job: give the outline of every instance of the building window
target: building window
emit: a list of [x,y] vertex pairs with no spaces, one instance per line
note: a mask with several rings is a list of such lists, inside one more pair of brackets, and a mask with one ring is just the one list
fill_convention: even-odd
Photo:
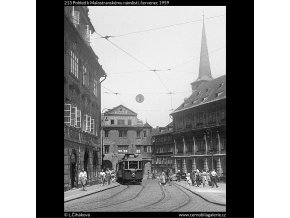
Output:
[[114,121],[115,120],[111,119],[111,125],[114,125]]
[[118,125],[125,125],[125,120],[118,120],[117,123],[118,121]]
[[87,132],[91,132],[91,126],[92,128],[91,124],[91,120],[93,120],[90,118],[92,117],[86,114],[84,115],[83,130],[83,131]]
[[144,146],[144,152],[149,153],[151,152],[151,146]]
[[71,50],[70,57],[70,72],[77,78],[78,78],[78,74],[79,60],[75,53]]
[[118,147],[118,153],[128,153],[128,146],[120,145]]
[[140,147],[136,147],[136,153],[139,154],[141,153],[141,148]]
[[137,130],[137,138],[140,138],[140,132],[141,131]]
[[98,97],[98,81],[96,80],[94,80],[94,83],[93,92],[96,97]]
[[107,130],[105,130],[105,137],[108,137],[109,131]]
[[105,145],[104,153],[106,154],[109,153],[109,149],[110,145]]
[[143,132],[145,138],[146,136],[147,138],[147,133],[145,129]]
[[93,134],[95,134],[95,124],[94,119],[91,119],[91,125],[90,132]]
[[85,66],[82,66],[83,80],[83,85],[88,87],[89,85],[89,75]]
[[128,120],[128,125],[132,125],[132,120]]
[[215,93],[215,97],[219,97],[222,93],[223,95],[223,90],[222,92]]
[[126,138],[127,136],[127,131],[125,130],[119,130],[119,137],[123,137]]
[[69,125],[77,128],[81,128],[81,111],[76,107],[72,107],[71,104],[65,104],[64,107],[64,123],[67,125]]

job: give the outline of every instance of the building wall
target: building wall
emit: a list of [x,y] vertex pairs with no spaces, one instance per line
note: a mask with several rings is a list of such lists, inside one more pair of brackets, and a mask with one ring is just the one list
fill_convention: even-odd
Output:
[[[71,15],[72,7],[65,7],[64,24],[64,97],[65,111],[68,104],[81,111],[81,124],[78,128],[69,123],[65,123],[64,134],[64,182],[65,190],[78,186],[78,174],[83,167],[87,168],[88,182],[92,183],[97,181],[97,173],[101,167],[101,144],[100,137],[101,115],[100,111],[101,105],[101,99],[100,78],[106,75],[101,66],[98,62],[98,58],[90,46],[86,39],[86,35],[83,28],[88,25],[90,29],[93,29],[88,16],[88,8],[80,6],[73,9],[80,12],[80,24],[76,27],[72,22]],[[83,127],[85,114],[89,115],[94,121],[94,131],[86,132]],[[72,57],[72,51],[79,61],[73,65]],[[75,75],[73,69],[78,70],[78,76]],[[85,71],[88,79],[84,79],[84,73]],[[75,173],[71,171],[75,166]],[[72,185],[73,177],[75,177],[75,181]],[[74,117],[71,112],[71,117]],[[86,71],[83,70],[85,66]]]

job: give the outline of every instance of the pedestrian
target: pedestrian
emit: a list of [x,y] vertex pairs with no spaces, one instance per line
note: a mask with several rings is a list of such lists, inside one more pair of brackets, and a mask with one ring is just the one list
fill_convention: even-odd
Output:
[[190,177],[192,186],[194,186],[196,182],[196,173],[193,169],[190,174]]
[[217,188],[218,188],[217,181],[216,183],[217,177],[217,172],[216,174],[215,169],[213,169],[211,173],[212,181],[211,179],[212,184],[212,188],[213,188],[215,183],[216,187]]
[[171,185],[171,170],[168,168],[166,172],[166,179],[167,179],[166,183],[168,183],[170,187]]
[[82,168],[81,172],[79,174],[79,181],[81,182],[83,190],[86,191],[85,187],[87,180],[87,174],[84,170],[84,168]]
[[177,181],[180,182],[181,178],[181,174],[179,169],[176,175],[177,177]]
[[102,186],[104,186],[106,180],[105,179],[105,173],[103,169],[102,169],[100,173],[101,178]]
[[201,186],[201,177],[200,172],[197,168],[196,173],[196,184],[198,188],[200,184]]
[[106,177],[107,185],[110,185],[111,179],[111,174],[109,169],[107,169],[106,173]]
[[166,176],[164,170],[161,175],[161,185],[165,185],[166,181],[166,177],[165,179]]
[[204,188],[207,183],[207,174],[205,170],[203,170],[202,173],[202,182]]
[[206,171],[207,181],[207,183],[210,187],[211,185],[211,173],[208,169],[208,171]]
[[191,184],[190,173],[187,173],[186,176],[187,186],[190,186]]

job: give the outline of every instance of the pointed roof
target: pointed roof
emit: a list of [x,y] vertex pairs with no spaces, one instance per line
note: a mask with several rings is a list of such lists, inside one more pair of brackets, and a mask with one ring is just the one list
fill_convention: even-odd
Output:
[[[121,104],[122,105],[119,105],[109,110],[104,113],[106,115],[111,114],[115,115],[117,114],[128,115],[132,115],[137,116],[137,113],[128,108]],[[123,113],[119,113],[122,111],[118,110],[119,108],[127,110],[128,113],[123,114],[125,113],[121,112]]]
[[142,126],[145,128],[151,128],[153,127],[149,124],[148,124],[147,120],[146,123]]
[[199,69],[199,73],[198,77],[196,81],[199,81],[204,80],[208,81],[213,79],[211,73],[210,63],[208,53],[207,43],[205,30],[204,19],[204,14],[203,16],[203,21],[202,36],[201,45],[200,58]]

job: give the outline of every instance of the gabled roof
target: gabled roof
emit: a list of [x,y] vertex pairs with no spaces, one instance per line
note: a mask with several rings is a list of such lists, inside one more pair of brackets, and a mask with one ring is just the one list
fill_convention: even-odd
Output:
[[151,128],[153,127],[149,125],[147,121],[143,126],[143,127],[147,128]]
[[191,108],[192,108],[211,102],[219,100],[226,98],[226,75],[223,75],[213,80],[202,83],[190,96],[186,99],[185,100],[172,114]]
[[[137,116],[137,113],[128,108],[121,104],[122,105],[119,105],[105,112],[104,115],[112,114],[114,115],[118,114],[127,115],[132,115]],[[116,113],[114,113],[114,111],[118,111],[119,107],[120,108],[124,109],[123,108],[129,112],[130,112],[130,114]]]

